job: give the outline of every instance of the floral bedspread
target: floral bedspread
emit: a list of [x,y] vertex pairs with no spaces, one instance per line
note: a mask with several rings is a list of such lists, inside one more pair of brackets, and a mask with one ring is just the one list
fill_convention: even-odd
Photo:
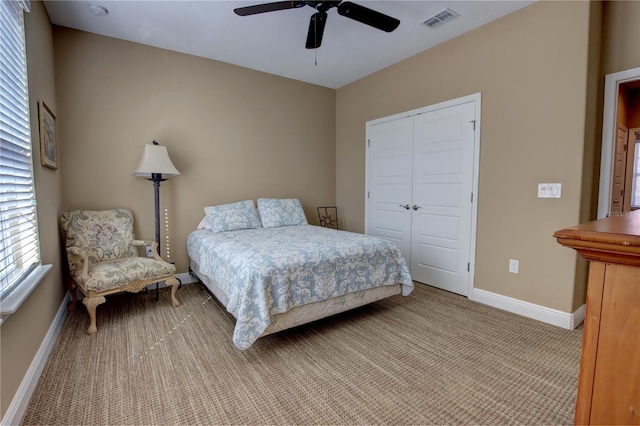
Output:
[[402,284],[402,294],[407,296],[414,288],[408,267],[398,248],[388,241],[371,236],[309,225],[299,225],[274,228],[249,229],[215,233],[204,229],[194,231],[188,236],[187,247],[190,258],[198,264],[201,271],[214,281],[229,298],[227,310],[237,319],[232,342],[242,350],[249,348],[268,326],[272,315],[285,312],[295,307],[382,285]]

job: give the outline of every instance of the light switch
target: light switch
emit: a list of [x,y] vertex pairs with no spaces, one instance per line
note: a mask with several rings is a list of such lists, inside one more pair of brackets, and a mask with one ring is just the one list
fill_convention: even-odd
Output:
[[538,198],[561,198],[562,183],[538,183]]

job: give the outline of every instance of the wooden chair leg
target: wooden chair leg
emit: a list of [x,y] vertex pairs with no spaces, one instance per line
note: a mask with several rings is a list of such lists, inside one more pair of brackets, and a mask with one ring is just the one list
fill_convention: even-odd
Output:
[[180,306],[180,302],[177,300],[176,295],[177,290],[179,286],[179,282],[177,279],[173,278],[168,280],[167,281],[166,279],[165,284],[171,287],[171,302],[173,307],[177,307]]
[[87,308],[89,314],[90,324],[87,331],[87,334],[92,335],[97,333],[96,320],[96,310],[97,306],[101,304],[106,302],[105,296],[100,296],[98,297],[91,297],[93,298],[86,297],[83,299],[83,303]]

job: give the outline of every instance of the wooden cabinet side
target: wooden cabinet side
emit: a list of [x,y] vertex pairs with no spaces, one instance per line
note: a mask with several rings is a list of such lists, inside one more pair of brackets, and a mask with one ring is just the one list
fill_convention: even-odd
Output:
[[626,265],[607,264],[606,268],[600,320],[596,366],[593,381],[593,392],[589,420],[591,424],[640,425],[640,268]]
[[602,304],[602,297],[604,286],[606,264],[602,262],[592,261],[589,267],[589,276],[588,281],[586,310],[584,324],[583,337],[576,407],[575,420],[575,425],[585,425],[590,423],[590,418],[594,377],[596,363]]

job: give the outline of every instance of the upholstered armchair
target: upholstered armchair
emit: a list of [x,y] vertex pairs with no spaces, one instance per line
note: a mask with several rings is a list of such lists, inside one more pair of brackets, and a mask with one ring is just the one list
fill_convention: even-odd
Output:
[[[123,208],[114,210],[94,211],[76,210],[63,213],[60,220],[64,235],[69,271],[69,285],[72,298],[69,310],[74,311],[77,300],[76,287],[84,294],[83,304],[87,307],[90,322],[87,333],[91,335],[97,333],[96,320],[96,307],[106,301],[105,296],[123,292],[138,292],[151,284],[163,281],[171,288],[171,302],[174,308],[180,305],[175,296],[179,283],[175,276],[175,266],[163,260],[157,253],[157,243],[153,241],[136,240],[134,236],[132,212]],[[139,256],[138,249],[141,246],[153,246],[153,258]]]

